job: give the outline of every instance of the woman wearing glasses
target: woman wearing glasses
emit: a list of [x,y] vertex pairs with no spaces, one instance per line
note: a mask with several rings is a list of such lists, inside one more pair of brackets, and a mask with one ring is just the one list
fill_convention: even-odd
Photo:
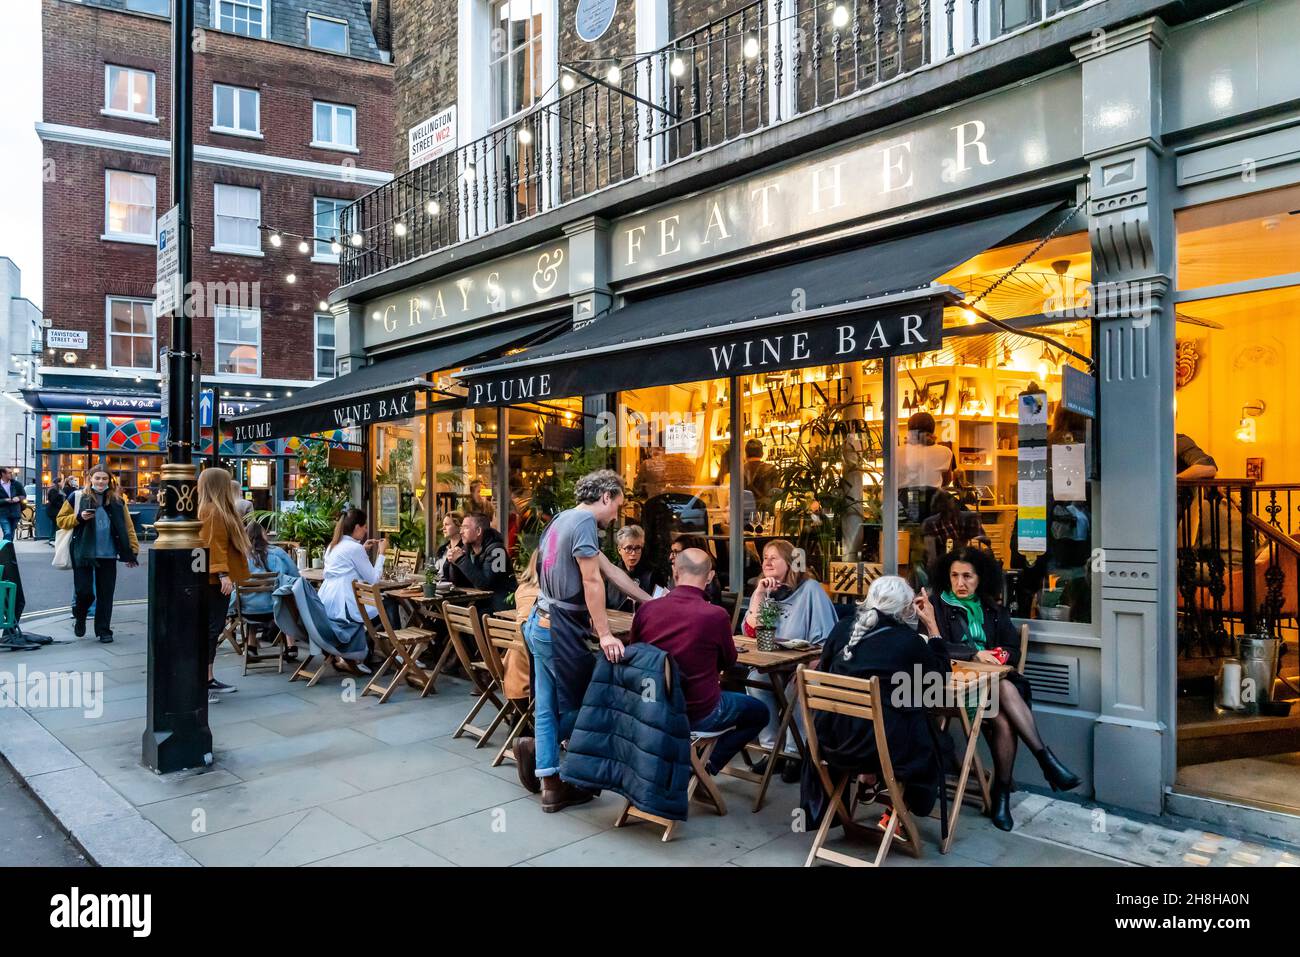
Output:
[[[619,529],[614,538],[619,556],[619,566],[645,593],[653,595],[656,587],[662,586],[664,582],[645,555],[645,534],[640,525],[626,525]],[[607,580],[606,585],[607,608],[629,612],[635,609],[635,602]]]

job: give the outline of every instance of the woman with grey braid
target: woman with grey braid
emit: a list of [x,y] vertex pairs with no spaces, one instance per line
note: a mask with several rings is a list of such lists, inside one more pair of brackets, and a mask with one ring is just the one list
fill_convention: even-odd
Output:
[[[890,756],[906,807],[921,817],[930,814],[944,784],[945,753],[952,749],[949,737],[937,734],[924,707],[942,687],[950,667],[945,644],[939,637],[933,609],[924,592],[918,594],[899,576],[882,576],[872,583],[854,618],[838,622],[826,639],[818,670],[855,677],[880,679],[880,701]],[[853,771],[864,779],[858,795],[861,800],[879,800],[875,785],[879,764],[872,723],[865,719],[819,711],[812,716],[822,757],[834,771]],[[806,767],[803,777],[802,804],[811,824],[819,822],[822,810],[829,805],[815,770]],[[890,802],[901,796],[889,795]]]

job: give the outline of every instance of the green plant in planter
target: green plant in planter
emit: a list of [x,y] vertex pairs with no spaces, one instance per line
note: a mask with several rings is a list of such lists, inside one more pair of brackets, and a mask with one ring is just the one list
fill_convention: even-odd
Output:
[[303,444],[300,454],[300,467],[306,478],[297,490],[293,508],[280,511],[254,511],[251,517],[262,524],[281,541],[293,542],[307,550],[309,559],[320,558],[331,539],[338,519],[348,501],[350,483],[348,471],[328,466],[329,443],[321,441],[308,441]]
[[763,599],[760,603],[757,615],[758,623],[756,631],[758,650],[763,651],[771,651],[775,649],[775,637],[776,629],[781,619],[781,606],[775,599],[769,596]]
[[[574,490],[579,479],[590,472],[610,466],[608,450],[597,448],[575,450],[566,461],[556,464],[552,474],[533,488],[524,503],[524,512],[520,525],[519,568],[523,568],[540,541],[540,537],[550,519],[560,512],[575,507],[577,502]],[[604,534],[602,538],[602,548],[611,560],[618,560],[612,534]]]

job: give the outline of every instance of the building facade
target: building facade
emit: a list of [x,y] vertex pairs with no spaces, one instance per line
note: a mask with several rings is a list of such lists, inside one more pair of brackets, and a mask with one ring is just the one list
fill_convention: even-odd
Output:
[[[633,489],[626,520],[644,524],[652,556],[680,533],[704,536],[726,588],[743,595],[758,553],[775,536],[795,541],[832,596],[849,603],[875,575],[896,571],[923,583],[934,558],[964,541],[991,549],[1008,573],[1003,598],[1031,633],[1027,675],[1046,740],[1086,778],[1085,797],[1154,814],[1167,809],[1295,837],[1299,717],[1291,714],[1298,670],[1294,651],[1260,665],[1280,637],[1295,646],[1300,460],[1287,376],[1300,354],[1295,316],[1300,294],[1300,77],[1284,67],[1300,26],[1296,0],[1185,4],[1154,0],[861,4],[643,2],[633,5],[519,0],[400,3],[391,4],[400,175],[344,212],[343,285],[330,296],[344,377],[239,419],[236,435],[271,437],[332,421],[364,426],[377,525],[420,519],[430,546],[441,514],[454,507],[490,507],[522,557],[557,496],[566,460],[609,461]],[[1041,781],[1023,754],[1022,782]]]
[[[334,376],[333,323],[321,304],[337,280],[337,215],[348,202],[391,178],[392,68],[371,27],[369,4],[356,0],[200,0],[196,5],[194,216],[195,346],[203,360],[202,451],[211,451],[213,410],[230,415]],[[168,347],[169,323],[154,319],[155,222],[170,206],[170,5],[168,0],[49,0],[43,4],[44,114],[38,129],[45,150],[45,304],[52,321],[42,370],[43,388],[31,397],[41,421],[39,478],[46,483],[104,460],[142,510],[149,512],[166,439],[160,406],[160,351]],[[260,508],[272,508],[293,494],[297,442],[235,443],[220,437],[220,452]],[[260,460],[255,479],[247,465]]]
[[0,435],[12,444],[0,450],[0,461],[20,471],[24,483],[32,482],[33,446],[36,435],[34,418],[26,406],[22,393],[35,385],[43,335],[42,312],[23,294],[21,271],[11,259],[0,256],[0,342],[5,343],[6,358],[0,390],[4,395],[4,401],[0,403]]

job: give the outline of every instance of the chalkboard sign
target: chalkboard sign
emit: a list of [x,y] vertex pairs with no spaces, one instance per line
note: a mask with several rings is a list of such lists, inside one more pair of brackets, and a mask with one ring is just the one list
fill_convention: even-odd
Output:
[[381,532],[393,532],[400,531],[400,518],[401,514],[400,495],[400,485],[377,485],[377,491],[379,500],[377,529]]
[[580,39],[589,43],[600,39],[611,25],[616,11],[617,0],[579,0],[575,16],[575,29]]

